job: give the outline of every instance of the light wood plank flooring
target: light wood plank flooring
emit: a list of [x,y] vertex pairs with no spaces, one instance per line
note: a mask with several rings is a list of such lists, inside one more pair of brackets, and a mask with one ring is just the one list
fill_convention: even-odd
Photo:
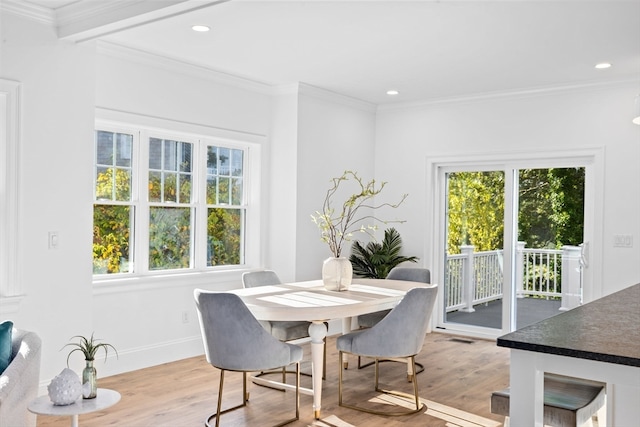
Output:
[[[339,427],[357,426],[378,427],[420,426],[500,426],[504,418],[490,413],[489,403],[491,392],[509,386],[509,354],[507,349],[497,347],[494,341],[462,338],[440,333],[430,333],[427,337],[422,351],[415,360],[425,366],[425,372],[418,375],[420,396],[429,405],[426,413],[400,417],[386,417],[366,414],[338,406],[337,378],[338,368],[338,355],[335,349],[335,337],[327,338],[327,378],[324,382],[321,420],[314,420],[311,396],[301,394],[300,403],[301,407],[300,420],[289,425],[296,427],[316,426]],[[100,412],[80,416],[79,427],[96,427],[111,426],[134,427],[160,426],[173,427],[200,427],[210,413],[215,411],[219,372],[201,356],[119,375],[99,379],[99,387],[118,390],[123,398],[117,405]],[[248,406],[222,416],[222,426],[270,426],[293,415],[295,393],[276,391],[252,384]],[[374,366],[357,370],[355,358],[351,357],[349,368],[345,373],[344,400],[354,403],[364,403],[378,394],[373,391]],[[413,387],[406,380],[406,364],[389,362],[381,364],[380,384],[384,387],[411,393]],[[241,398],[241,373],[226,373],[223,408],[238,404]],[[69,425],[69,417],[38,416],[37,427],[65,427]],[[305,360],[309,360],[309,344],[304,344]],[[302,384],[310,388],[310,378],[302,376]],[[308,362],[303,362],[303,371],[309,371]]]

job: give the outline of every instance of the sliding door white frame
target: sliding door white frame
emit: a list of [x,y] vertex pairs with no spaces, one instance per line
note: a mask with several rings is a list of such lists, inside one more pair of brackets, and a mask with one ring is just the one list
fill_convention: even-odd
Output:
[[[428,158],[426,167],[427,175],[427,222],[428,226],[425,241],[425,257],[432,269],[432,282],[442,284],[437,308],[434,312],[433,325],[442,331],[486,338],[495,338],[514,329],[515,325],[514,312],[510,308],[515,299],[512,291],[513,275],[514,248],[517,235],[514,231],[516,226],[517,214],[516,173],[517,169],[574,167],[585,167],[584,241],[586,264],[583,270],[583,301],[588,302],[602,296],[603,203],[604,148],[585,148],[583,149],[542,152],[481,153],[464,155],[450,155]],[[444,277],[446,229],[446,173],[471,170],[501,170],[505,172],[505,193],[504,278],[504,300],[512,303],[503,305],[502,330],[450,323],[445,323],[444,302]]]

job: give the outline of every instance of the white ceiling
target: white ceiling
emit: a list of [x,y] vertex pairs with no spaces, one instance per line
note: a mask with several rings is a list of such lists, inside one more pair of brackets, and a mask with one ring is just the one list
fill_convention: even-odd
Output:
[[[622,1],[465,1],[323,1],[263,1],[231,0],[197,10],[150,22],[100,37],[104,40],[274,85],[302,82],[376,104],[419,101],[557,86],[640,78],[640,0]],[[60,10],[78,0],[30,0],[31,2]],[[206,33],[195,33],[189,28],[194,24],[208,25],[213,29]],[[612,69],[596,70],[593,65],[603,61],[613,63]],[[401,93],[393,98],[384,93],[389,89],[397,89]]]

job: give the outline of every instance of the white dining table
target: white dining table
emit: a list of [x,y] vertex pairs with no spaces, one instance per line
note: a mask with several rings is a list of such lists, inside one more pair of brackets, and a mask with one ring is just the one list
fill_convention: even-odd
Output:
[[[319,419],[321,410],[323,355],[324,339],[327,335],[327,328],[324,322],[334,319],[342,319],[342,333],[350,332],[352,317],[364,314],[393,308],[410,289],[417,287],[428,287],[437,286],[418,282],[376,279],[355,279],[347,291],[326,291],[321,280],[307,281],[233,290],[229,292],[239,295],[252,313],[259,320],[282,321],[310,321],[309,334],[311,340],[312,362],[312,389],[301,388],[301,393],[313,395],[314,418]],[[273,384],[274,382],[254,376],[254,382]],[[277,383],[283,388],[293,388],[292,385]]]

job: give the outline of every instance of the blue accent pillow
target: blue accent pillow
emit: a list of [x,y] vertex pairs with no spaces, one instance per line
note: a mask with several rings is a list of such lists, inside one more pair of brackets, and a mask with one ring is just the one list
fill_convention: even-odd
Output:
[[0,374],[7,368],[11,361],[12,345],[12,336],[13,323],[10,321],[4,321],[0,326]]

